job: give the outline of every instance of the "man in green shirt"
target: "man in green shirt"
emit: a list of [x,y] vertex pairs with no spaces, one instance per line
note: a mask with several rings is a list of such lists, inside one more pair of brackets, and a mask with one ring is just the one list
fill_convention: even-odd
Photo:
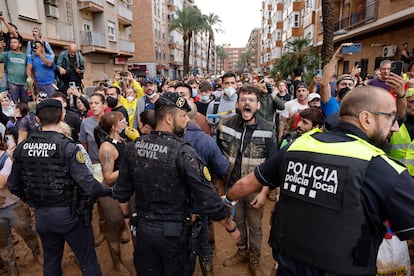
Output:
[[16,36],[15,37],[10,38],[10,46],[11,50],[4,52],[0,54],[0,59],[4,64],[4,70],[7,74],[8,89],[11,95],[12,99],[14,103],[22,102],[27,103],[28,101],[28,89],[26,81],[26,70],[27,58],[26,54],[20,51],[21,43]]

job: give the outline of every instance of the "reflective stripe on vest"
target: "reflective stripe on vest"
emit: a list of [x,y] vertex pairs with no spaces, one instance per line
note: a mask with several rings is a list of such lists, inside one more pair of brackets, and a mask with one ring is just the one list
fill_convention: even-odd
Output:
[[405,124],[402,124],[398,132],[394,132],[390,140],[391,147],[390,156],[400,161],[405,164],[410,175],[414,176],[414,140],[411,140],[411,138]]

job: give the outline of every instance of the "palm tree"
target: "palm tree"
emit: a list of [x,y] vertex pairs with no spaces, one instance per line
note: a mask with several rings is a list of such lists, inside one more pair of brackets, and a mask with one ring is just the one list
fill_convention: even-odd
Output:
[[282,77],[285,78],[290,75],[295,67],[300,67],[305,69],[304,80],[308,82],[312,79],[312,75],[315,69],[317,69],[319,64],[319,56],[315,48],[310,46],[311,39],[304,38],[302,39],[297,39],[287,43],[285,47],[288,50],[274,65],[271,73],[274,77],[277,73],[279,71]]
[[[218,45],[216,47],[216,51],[217,59],[220,60],[221,64],[220,67],[223,71],[224,67],[224,61],[228,56],[223,47],[224,46]],[[221,72],[217,72],[220,74],[221,76]]]
[[214,34],[223,31],[221,24],[222,22],[219,16],[213,13],[211,13],[205,17],[206,29],[206,30],[208,34],[208,38],[207,57],[207,75],[209,72],[211,43],[214,39]]
[[323,29],[323,42],[321,51],[321,55],[322,65],[324,65],[328,62],[332,55],[334,51],[334,40],[333,42],[334,34],[334,7],[334,1],[330,0],[322,0],[322,7]]
[[191,6],[186,6],[181,10],[177,10],[176,15],[173,20],[169,24],[169,32],[176,30],[182,34],[184,50],[183,61],[183,72],[184,76],[187,76],[189,72],[189,59],[191,48],[191,41],[194,33],[203,30],[205,27],[205,18],[197,7]]
[[239,60],[237,64],[238,69],[244,72],[245,69],[247,69],[250,71],[251,68],[250,64],[253,58],[253,54],[251,51],[247,51],[240,54]]

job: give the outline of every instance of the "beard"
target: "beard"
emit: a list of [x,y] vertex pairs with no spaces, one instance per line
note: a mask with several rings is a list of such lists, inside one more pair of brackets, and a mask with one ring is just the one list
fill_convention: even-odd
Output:
[[173,132],[175,135],[179,137],[183,137],[185,133],[186,128],[185,127],[181,127],[177,125],[176,120],[174,120],[173,123]]
[[378,131],[374,131],[376,132],[370,137],[368,137],[368,142],[377,147],[381,149],[386,153],[389,153],[390,149],[389,137],[382,137],[382,136]]

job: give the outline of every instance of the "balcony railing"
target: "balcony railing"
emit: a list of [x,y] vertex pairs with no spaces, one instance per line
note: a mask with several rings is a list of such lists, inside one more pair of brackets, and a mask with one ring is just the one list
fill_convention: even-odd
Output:
[[122,17],[128,20],[132,21],[132,11],[129,9],[123,6],[119,5],[118,6],[118,14]]
[[95,46],[102,47],[106,47],[106,39],[105,34],[89,31],[87,32],[81,32],[82,45]]
[[360,25],[368,21],[376,19],[377,13],[377,8],[379,0],[377,0],[365,6],[364,10],[351,12],[352,13],[348,16],[343,17],[342,20],[340,20],[335,23],[335,27],[334,31],[351,29]]
[[119,49],[120,51],[131,52],[135,52],[135,46],[134,42],[129,41],[127,40],[119,39],[118,44],[119,42]]
[[54,21],[53,23],[47,22],[46,26],[47,30],[47,35],[49,38],[62,40],[69,41],[74,41],[74,32],[73,25],[71,25],[66,22],[58,22]]

